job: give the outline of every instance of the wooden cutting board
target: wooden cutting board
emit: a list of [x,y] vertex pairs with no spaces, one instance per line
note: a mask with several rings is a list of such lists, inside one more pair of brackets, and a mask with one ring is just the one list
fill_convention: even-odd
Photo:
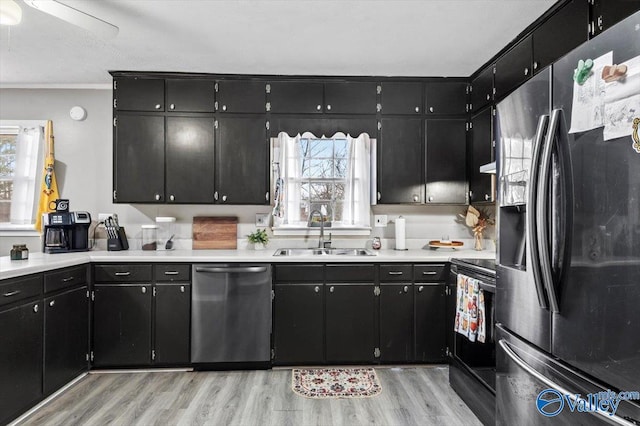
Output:
[[193,226],[192,249],[237,249],[237,227],[238,217],[193,217]]

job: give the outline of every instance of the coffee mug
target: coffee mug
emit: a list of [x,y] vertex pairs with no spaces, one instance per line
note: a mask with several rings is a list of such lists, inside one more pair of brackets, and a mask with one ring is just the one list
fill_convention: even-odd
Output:
[[[55,209],[56,212],[68,212],[69,210],[69,200],[67,199],[57,199],[55,200],[50,202],[49,205],[49,209]],[[52,208],[52,204],[54,205]]]

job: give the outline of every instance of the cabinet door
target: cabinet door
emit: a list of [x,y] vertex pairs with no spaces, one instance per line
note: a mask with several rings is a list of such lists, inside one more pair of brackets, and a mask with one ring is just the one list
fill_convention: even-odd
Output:
[[326,113],[347,114],[376,114],[377,110],[377,84],[373,82],[330,82],[325,84],[325,106],[324,110]]
[[414,315],[413,287],[411,283],[382,283],[380,287],[380,361],[385,362],[399,362],[404,363],[412,361],[414,357],[414,341],[413,337]]
[[317,82],[308,82],[280,81],[270,83],[270,92],[269,96],[270,110],[273,113],[308,114],[315,114],[323,112],[323,83]]
[[583,0],[573,0],[565,5],[538,28],[533,32],[533,65],[534,73],[546,67],[576,47],[588,40],[589,10],[589,3]]
[[423,90],[422,83],[410,82],[386,82],[381,84],[382,89],[381,96],[381,114],[419,114],[423,112],[422,104],[423,106],[422,94]]
[[427,114],[441,115],[446,114],[466,114],[466,98],[467,82],[463,81],[456,81],[454,82],[430,82],[425,84],[425,110]]
[[94,328],[93,341],[95,366],[134,366],[149,365],[151,361],[151,319],[152,287],[148,285],[127,285],[95,286],[94,315]]
[[115,109],[119,111],[164,111],[164,80],[155,78],[122,77],[114,78],[114,95]]
[[327,284],[325,288],[326,330],[326,362],[372,362],[374,358],[375,339],[374,318],[374,284]]
[[268,204],[268,153],[269,147],[266,135],[265,118],[261,117],[223,117],[218,120],[217,141],[217,177],[216,190],[218,194],[217,202],[228,204],[248,204],[261,205]]
[[214,169],[214,119],[209,117],[196,117],[180,116],[180,117],[166,117],[166,201],[170,203],[214,203]]
[[191,300],[190,285],[186,283],[178,284],[157,284],[155,288],[155,309],[154,336],[155,364],[174,364],[187,365],[190,360],[190,310]]
[[43,348],[43,311],[41,302],[32,302],[4,311],[0,313],[0,323],[2,327],[0,334],[0,393],[0,423],[4,424],[16,417],[40,400],[42,396]]
[[44,395],[49,395],[73,379],[88,368],[87,356],[88,352],[88,340],[89,336],[87,287],[84,286],[44,300],[44,320],[45,324],[44,341]]
[[494,65],[490,65],[478,74],[473,80],[471,84],[471,95],[470,100],[473,111],[478,111],[486,105],[493,99],[494,89]]
[[324,330],[323,285],[319,283],[307,283],[303,284],[278,284],[274,286],[275,296],[273,304],[273,341],[275,353],[274,364],[316,364],[324,362],[323,340]]
[[423,120],[418,118],[387,118],[382,120],[382,127],[380,133],[380,139],[378,143],[378,174],[377,178],[378,200],[379,204],[408,203],[421,203],[424,199],[423,171],[424,157],[422,132]]
[[466,154],[466,120],[426,120],[426,203],[467,204]]
[[264,113],[266,110],[266,82],[244,80],[240,81],[226,80],[218,81],[217,102],[217,111],[224,113]]
[[164,198],[164,163],[165,157],[164,130],[164,116],[119,114],[116,119],[117,121],[114,134],[114,163],[114,201],[120,203],[141,203],[162,202]]
[[446,338],[445,321],[445,283],[414,283],[415,299],[415,324],[416,346],[416,361],[421,362],[427,362],[442,361],[445,357]]
[[166,79],[167,105],[167,110],[179,112],[215,112],[215,80],[185,79]]
[[627,17],[640,10],[640,1],[634,0],[595,0],[593,10],[595,30],[594,36],[609,28]]
[[471,160],[469,202],[490,202],[493,200],[491,175],[478,172],[480,166],[491,162],[492,158],[492,120],[493,116],[491,108],[487,108],[472,118],[471,143],[472,150],[471,155]]
[[497,60],[495,78],[496,99],[502,98],[533,75],[532,68],[532,36],[528,36]]

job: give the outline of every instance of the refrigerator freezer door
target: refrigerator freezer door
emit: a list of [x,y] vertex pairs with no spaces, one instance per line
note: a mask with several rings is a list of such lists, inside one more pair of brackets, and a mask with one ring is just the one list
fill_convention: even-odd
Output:
[[[564,361],[605,383],[621,390],[637,390],[640,383],[640,308],[640,186],[640,154],[633,149],[631,135],[604,141],[603,126],[592,130],[568,135],[573,183],[573,216],[570,264],[559,284],[559,312],[553,314],[552,353]],[[622,64],[640,56],[640,11],[563,57],[553,67],[553,108],[563,110],[568,124],[572,118],[572,107],[574,92],[573,71],[580,59],[595,59],[612,51],[612,64]],[[630,66],[625,80],[615,83],[620,87],[631,84],[625,92],[640,97],[640,84],[633,77],[640,78],[640,71],[636,65]],[[605,126],[618,118],[606,114],[612,105],[605,95],[604,108],[597,111],[605,113]],[[624,117],[622,125],[632,126],[632,116]],[[601,79],[601,73],[595,72],[590,78]],[[640,117],[640,111],[636,111],[634,117]],[[605,94],[609,86],[604,85]]]

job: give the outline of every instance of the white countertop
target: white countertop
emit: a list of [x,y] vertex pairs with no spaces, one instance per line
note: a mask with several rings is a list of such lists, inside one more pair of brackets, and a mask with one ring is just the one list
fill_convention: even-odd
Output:
[[375,256],[343,256],[339,255],[305,256],[273,256],[275,249],[265,250],[185,250],[163,251],[142,251],[138,250],[118,251],[93,251],[77,253],[52,254],[36,253],[31,253],[28,260],[11,261],[9,256],[0,257],[0,279],[4,279],[71,266],[92,262],[183,262],[187,263],[214,262],[252,262],[275,263],[360,263],[409,262],[413,263],[422,262],[446,262],[453,258],[483,258],[490,259],[495,258],[495,252],[491,250],[478,251],[471,249],[416,249],[403,251],[389,250],[383,250],[377,251]]

